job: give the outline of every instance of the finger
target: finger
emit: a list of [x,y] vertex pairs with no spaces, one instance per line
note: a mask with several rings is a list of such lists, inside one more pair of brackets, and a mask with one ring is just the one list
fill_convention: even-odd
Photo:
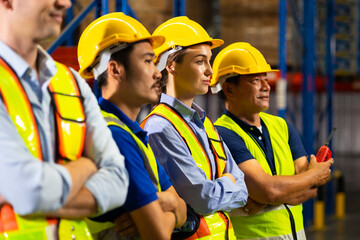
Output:
[[115,219],[114,223],[117,225],[121,225],[125,223],[126,224],[128,222],[132,222],[132,219],[130,215],[128,214],[123,214],[121,215]]
[[117,225],[114,227],[115,231],[125,231],[133,226],[134,224],[130,222],[125,222],[127,223],[124,223]]
[[132,236],[136,235],[138,231],[137,230],[136,226],[134,225],[130,226],[129,226],[125,229],[123,229],[119,231],[117,231],[119,236]]

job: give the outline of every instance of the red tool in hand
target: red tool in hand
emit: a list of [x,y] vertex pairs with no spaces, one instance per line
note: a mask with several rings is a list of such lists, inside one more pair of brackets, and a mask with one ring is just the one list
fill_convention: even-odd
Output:
[[326,141],[325,145],[320,148],[316,155],[317,162],[324,162],[330,159],[332,154],[332,153],[328,146],[334,133],[336,129],[336,127],[334,127],[331,132],[329,136]]

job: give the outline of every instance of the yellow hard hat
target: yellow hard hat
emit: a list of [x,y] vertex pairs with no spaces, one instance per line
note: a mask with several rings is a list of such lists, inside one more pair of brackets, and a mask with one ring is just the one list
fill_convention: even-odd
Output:
[[266,61],[263,55],[255,48],[248,43],[244,42],[238,42],[232,44],[221,50],[215,58],[213,65],[213,74],[210,85],[215,93],[221,90],[221,86],[224,81],[228,78],[237,75],[243,75],[260,73],[271,72],[276,72],[279,70],[271,69],[270,65]]
[[152,35],[155,36],[164,36],[166,39],[165,43],[157,48],[154,48],[154,51],[158,58],[159,56],[165,52],[178,46],[183,47],[187,47],[193,45],[207,42],[211,42],[211,49],[221,46],[225,42],[220,39],[214,39],[210,37],[206,31],[201,25],[185,16],[180,17],[175,17],[165,22],[155,29]]
[[[162,36],[152,36],[142,24],[135,19],[120,12],[110,13],[98,18],[85,28],[81,36],[78,45],[78,60],[80,68],[79,72],[82,77],[87,78],[92,78],[94,75],[91,69],[98,60],[100,52],[112,46],[117,46],[126,43],[131,43],[148,39],[154,48],[158,47],[165,42],[165,38]],[[120,48],[116,51],[122,50]]]

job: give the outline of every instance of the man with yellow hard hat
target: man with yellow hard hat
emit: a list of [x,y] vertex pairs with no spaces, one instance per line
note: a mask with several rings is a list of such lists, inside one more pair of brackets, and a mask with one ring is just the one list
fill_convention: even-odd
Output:
[[[157,47],[164,43],[164,36],[151,36],[144,26],[134,18],[127,16],[122,13],[110,13],[95,20],[85,29],[80,38],[78,48],[78,56],[80,67],[80,74],[86,78],[96,77],[98,87],[101,91],[102,95],[99,100],[99,104],[117,145],[121,152],[125,157],[125,165],[128,171],[130,181],[128,194],[124,206],[92,220],[101,221],[115,221],[115,230],[104,223],[105,230],[96,229],[98,239],[121,239],[121,236],[127,237],[138,236],[142,239],[170,239],[174,227],[180,227],[186,221],[186,205],[176,192],[163,168],[158,163],[148,143],[148,137],[146,132],[142,130],[136,120],[142,106],[157,101],[159,93],[159,82],[161,74],[154,64],[155,55],[152,47]],[[90,221],[90,230],[94,230],[92,226],[102,226]]]
[[231,212],[231,218],[238,239],[306,239],[303,224],[302,207],[301,203],[316,196],[317,187],[326,183],[329,177],[330,167],[333,163],[333,159],[324,163],[317,163],[315,157],[311,155],[309,164],[302,143],[295,129],[283,119],[263,112],[269,107],[270,86],[268,82],[268,73],[276,71],[272,69],[259,51],[248,43],[239,42],[230,45],[223,49],[216,57],[213,64],[214,74],[211,85],[213,92],[218,92],[220,98],[224,100],[226,111],[215,123],[216,127],[229,148],[240,169],[244,172],[249,194],[249,198],[246,205],[242,208]]

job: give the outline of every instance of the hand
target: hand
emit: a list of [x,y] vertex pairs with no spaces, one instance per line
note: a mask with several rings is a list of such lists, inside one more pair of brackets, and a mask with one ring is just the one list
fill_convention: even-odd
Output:
[[223,175],[221,177],[227,176],[226,177],[230,178],[230,179],[236,186],[236,182],[234,176],[230,173],[223,173]]
[[266,207],[266,204],[259,203],[249,197],[248,198],[247,202],[245,206],[240,208],[243,212],[249,215],[253,215],[257,213],[261,210]]
[[166,192],[157,192],[158,198],[159,198],[158,200],[161,208],[164,212],[169,211],[173,212],[178,207],[178,203],[177,198],[174,193],[173,193],[169,191],[164,191]]
[[308,168],[309,172],[310,170],[315,172],[315,181],[314,185],[316,186],[320,186],[325,184],[325,183],[329,181],[330,177],[331,171],[330,167],[334,164],[334,162],[333,158],[332,158],[325,162],[320,162],[319,164],[316,160],[316,156],[312,155],[310,157],[310,162]]
[[125,214],[121,214],[114,222],[116,226],[115,225],[114,229],[118,234],[120,237],[129,236],[131,237],[136,235],[139,234],[135,224],[129,213],[123,213]]

